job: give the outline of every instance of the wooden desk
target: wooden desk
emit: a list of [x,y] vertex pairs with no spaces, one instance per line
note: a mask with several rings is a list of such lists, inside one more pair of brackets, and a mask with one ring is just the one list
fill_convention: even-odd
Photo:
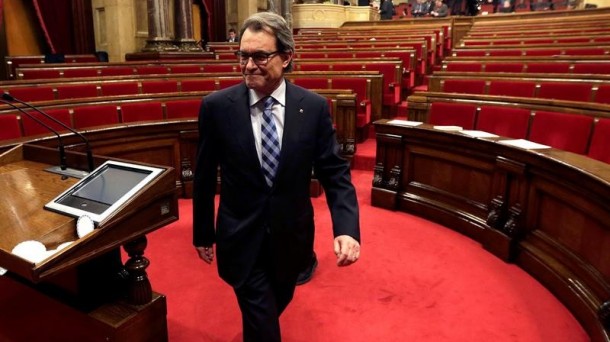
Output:
[[493,254],[524,269],[556,295],[584,326],[593,341],[609,341],[610,325],[610,217],[610,165],[571,153],[554,149],[527,150],[498,143],[504,138],[483,139],[433,129],[428,125],[409,127],[392,124],[387,120],[375,121],[377,137],[377,150],[372,193],[372,205],[392,210],[399,210],[422,216],[451,228],[479,242]]
[[[76,233],[75,218],[43,209],[44,205],[76,183],[76,179],[68,178],[44,171],[48,166],[55,165],[57,150],[31,145],[20,145],[0,155],[0,184],[4,192],[0,207],[0,265],[9,271],[5,276],[12,280],[11,285],[36,291],[44,299],[28,303],[28,296],[14,299],[12,304],[0,303],[2,313],[18,310],[20,305],[30,305],[32,311],[48,310],[50,317],[57,310],[68,307],[74,315],[72,324],[89,327],[90,340],[105,340],[112,335],[114,341],[150,341],[150,330],[155,332],[155,340],[167,341],[166,308],[164,296],[153,293],[146,271],[149,262],[144,255],[147,234],[177,220],[178,208],[174,169],[168,167],[150,183],[136,193],[89,234],[79,238]],[[61,243],[72,242],[68,246],[38,262],[29,261],[12,253],[12,249],[19,243],[29,240],[42,242],[48,250],[56,249]],[[35,327],[27,322],[16,320],[14,326],[6,326],[6,321],[0,322],[0,337],[13,333],[12,329]],[[72,165],[84,165],[83,155],[70,152],[70,159],[80,159]],[[39,335],[35,328],[29,334],[35,340],[47,340],[49,336]],[[121,245],[130,257],[123,266],[120,253]],[[54,320],[58,334],[69,330]],[[95,164],[99,165],[108,158],[95,157]]]

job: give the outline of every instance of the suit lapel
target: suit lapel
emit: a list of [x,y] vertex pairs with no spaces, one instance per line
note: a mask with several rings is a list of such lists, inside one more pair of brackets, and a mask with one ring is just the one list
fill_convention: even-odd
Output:
[[[229,106],[226,108],[237,108],[235,113],[226,113],[230,120],[231,131],[226,133],[235,137],[247,157],[248,164],[253,169],[261,169],[257,151],[256,150],[249,105],[248,89],[243,82],[236,92],[228,94],[228,100],[237,104],[237,106]],[[264,182],[264,177],[261,170],[261,176]]]

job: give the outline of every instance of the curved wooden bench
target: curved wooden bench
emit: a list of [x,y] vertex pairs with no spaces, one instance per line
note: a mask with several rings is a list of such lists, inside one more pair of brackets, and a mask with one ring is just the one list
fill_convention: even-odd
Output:
[[409,127],[386,120],[375,122],[377,137],[377,150],[372,193],[372,205],[391,210],[400,210],[430,219],[478,241],[485,248],[505,261],[514,263],[529,273],[556,295],[581,323],[593,341],[609,341],[610,328],[610,217],[610,165],[571,153],[554,149],[528,150],[499,143],[506,138],[483,139],[434,129],[429,126]]
[[[194,167],[198,133],[197,121],[199,105],[203,96],[210,92],[194,92],[186,94],[172,94],[120,97],[111,97],[100,99],[81,99],[77,101],[53,101],[36,103],[37,107],[49,113],[59,110],[65,110],[69,113],[68,124],[88,138],[90,146],[95,154],[169,166],[176,168],[176,183],[186,198],[191,196],[192,171]],[[349,90],[318,90],[319,94],[329,99],[333,120],[337,127],[354,127],[352,132],[337,130],[337,137],[343,156],[348,159],[352,158],[356,150],[355,137],[355,118],[356,96]],[[12,137],[0,142],[0,153],[18,144],[31,143],[57,148],[58,142],[57,137],[51,133],[38,130],[39,135]],[[125,107],[148,104],[160,107],[161,117],[151,120],[149,116],[139,117],[136,112],[134,120],[126,120]],[[66,149],[83,153],[87,147],[80,138],[61,128],[56,128],[61,134]],[[0,105],[0,118],[13,116],[22,131],[24,122],[28,119],[23,114],[7,105]],[[93,117],[93,125],[80,127],[76,115],[84,109],[84,118]],[[87,165],[77,160],[68,160],[70,168],[87,169]],[[97,120],[101,114],[116,118],[104,123]],[[170,115],[170,107],[177,106],[178,113]],[[179,106],[186,101],[193,102],[187,106]],[[192,113],[179,113],[186,108]],[[22,108],[31,113],[27,107]]]

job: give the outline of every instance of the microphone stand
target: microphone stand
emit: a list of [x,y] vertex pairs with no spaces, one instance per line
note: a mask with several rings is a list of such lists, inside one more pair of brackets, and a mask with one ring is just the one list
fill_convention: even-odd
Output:
[[[88,139],[79,132],[64,123],[56,118],[44,112],[38,108],[24,101],[18,99],[14,97],[7,93],[2,93],[2,100],[13,102],[17,102],[30,108],[34,110],[42,115],[46,118],[56,123],[78,136],[85,143],[87,160],[88,168],[87,172],[92,172],[94,168],[94,164],[92,152]],[[46,127],[50,129],[48,126],[44,125]]]

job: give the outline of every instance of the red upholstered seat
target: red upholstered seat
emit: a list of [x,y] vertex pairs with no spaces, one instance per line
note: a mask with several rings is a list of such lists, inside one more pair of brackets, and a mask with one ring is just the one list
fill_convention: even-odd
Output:
[[172,65],[169,67],[170,71],[170,73],[176,74],[181,73],[189,73],[187,74],[194,73],[202,73],[203,71],[203,66],[201,65],[193,65],[195,64],[189,65],[183,65],[180,64],[176,65]]
[[97,106],[91,106],[75,107],[73,110],[73,114],[74,128],[79,129],[96,126],[115,124],[119,123],[119,117],[116,105],[101,105]]
[[140,94],[138,83],[134,81],[129,81],[127,82],[122,82],[102,83],[100,87],[101,89],[102,96],[110,96],[129,95]]
[[98,76],[98,72],[99,68],[91,67],[89,68],[67,68],[63,70],[63,77],[66,78],[87,77],[94,77]]
[[480,63],[476,63],[454,62],[450,62],[445,65],[447,67],[443,70],[450,71],[472,72],[481,72],[482,70],[482,64]]
[[486,84],[485,80],[467,79],[446,79],[442,84],[442,92],[455,93],[478,94],[484,94]]
[[215,80],[211,79],[186,79],[181,81],[181,89],[183,92],[198,91],[212,91],[216,90],[216,85]]
[[[302,71],[326,71],[331,70],[331,64],[329,63],[316,63],[306,64],[295,62],[297,70]],[[334,65],[333,68],[334,70]]]
[[501,80],[492,80],[489,86],[488,94],[491,95],[504,96],[527,97],[533,97],[535,92],[536,87],[536,83],[532,81],[523,81]]
[[584,55],[588,56],[595,55],[605,55],[606,53],[605,49],[603,48],[591,47],[582,47],[578,48],[569,48],[564,50],[564,55]]
[[235,65],[233,64],[208,64],[203,66],[203,68],[204,72],[221,73],[231,73],[239,71],[235,69]]
[[528,63],[525,71],[528,73],[570,73],[570,63],[562,63],[564,62],[558,63],[553,62],[545,63],[541,62],[539,63]]
[[583,63],[574,63],[573,74],[601,74],[605,75],[610,74],[610,63],[583,62]]
[[[24,115],[22,118],[23,131],[25,136],[44,134],[52,134],[49,130],[29,117]],[[44,111],[45,113],[61,122],[68,127],[72,127],[71,117],[68,109],[51,109]],[[66,131],[66,128],[50,119],[47,118],[35,111],[28,111],[29,114],[59,132]]]
[[236,78],[238,77],[234,78],[225,78],[227,79],[220,78],[218,81],[218,89],[223,89],[240,83],[244,80],[241,78]]
[[530,115],[530,111],[526,109],[498,106],[481,106],[478,115],[476,125],[476,129],[496,134],[501,136],[510,137],[516,139],[524,139],[526,138],[529,125]]
[[[364,70],[377,71],[383,75],[383,105],[395,106],[401,102],[402,98],[402,88],[403,82],[401,72],[399,69],[397,72],[395,64],[387,63],[364,63]],[[407,80],[406,84],[409,84]]]
[[352,89],[356,95],[357,109],[356,111],[357,117],[356,127],[363,127],[367,125],[371,122],[372,105],[370,99],[370,94],[368,90],[368,83],[366,79],[354,78],[333,78],[331,81],[331,89]]
[[587,83],[557,82],[545,82],[541,84],[537,97],[539,98],[586,102],[591,100],[592,85]]
[[24,79],[30,80],[41,79],[52,79],[61,77],[61,73],[59,69],[54,69],[49,68],[49,69],[18,69],[19,74],[19,78]]
[[329,84],[328,79],[320,77],[316,78],[298,77],[293,79],[293,83],[307,89],[327,89],[329,88]]
[[16,139],[22,137],[21,128],[19,123],[19,119],[17,115],[0,115],[0,140]]
[[134,75],[136,74],[134,68],[126,66],[114,66],[112,67],[104,67],[100,69],[100,75],[103,76],[111,76],[130,75]]
[[136,69],[136,73],[140,75],[148,75],[157,74],[164,75],[169,73],[169,69],[167,66],[157,65],[149,65],[145,66],[137,66]]
[[452,53],[453,56],[458,57],[482,57],[486,55],[486,52],[483,50],[454,50]]
[[125,103],[120,106],[122,122],[146,121],[153,120],[163,120],[163,110],[162,106],[160,102],[153,101],[151,102],[145,102]]
[[553,56],[560,55],[562,54],[562,50],[557,48],[551,49],[543,48],[545,49],[524,49],[523,52],[524,52],[526,56]]
[[535,113],[528,139],[532,141],[559,149],[576,153],[583,154],[587,153],[587,146],[593,123],[593,118],[583,115],[542,111]]
[[606,84],[599,86],[597,91],[595,95],[595,102],[597,103],[610,104],[610,85]]
[[519,56],[523,55],[522,51],[519,49],[499,49],[495,50],[490,50],[489,52],[489,56]]
[[477,107],[473,104],[466,104],[446,102],[433,102],[430,106],[428,117],[428,122],[433,125],[453,125],[462,127],[464,129],[472,129],[474,128],[476,112]]
[[523,72],[524,68],[523,64],[521,63],[486,63],[484,67],[485,68],[485,72],[503,72],[518,73]]
[[47,101],[54,100],[55,96],[52,87],[44,86],[39,87],[35,86],[27,86],[29,87],[15,88],[8,89],[8,93],[17,99],[24,101]]
[[608,163],[610,163],[610,119],[600,119],[595,125],[589,148],[587,155],[592,158]]
[[75,85],[61,85],[56,87],[58,99],[62,100],[63,99],[79,98],[94,97],[98,97],[98,92],[96,84],[77,84]]
[[166,115],[167,119],[188,118],[197,118],[199,113],[199,109],[202,101],[201,99],[192,99],[190,100],[179,100],[166,102]]
[[178,92],[178,80],[157,80],[153,81],[141,81],[142,89],[142,94],[157,93],[174,93]]

